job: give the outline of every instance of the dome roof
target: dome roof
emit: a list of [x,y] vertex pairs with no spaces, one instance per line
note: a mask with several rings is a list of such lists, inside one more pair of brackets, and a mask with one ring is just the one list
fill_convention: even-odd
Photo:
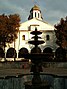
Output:
[[37,5],[33,5],[35,6],[31,9],[34,10],[40,10],[40,9]]

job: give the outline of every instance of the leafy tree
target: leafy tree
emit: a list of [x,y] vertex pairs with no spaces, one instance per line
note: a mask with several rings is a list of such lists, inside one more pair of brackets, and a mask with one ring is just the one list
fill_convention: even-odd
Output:
[[[19,15],[16,14],[7,16],[3,14],[4,15],[0,15],[0,44],[2,44],[3,46],[4,42],[7,43],[12,43],[17,37],[17,33],[19,30],[20,23],[18,22],[20,22],[20,18]],[[5,43],[5,45],[6,45],[6,44]]]
[[56,25],[55,24],[55,28],[58,29],[54,32],[56,32],[57,41],[56,41],[58,45],[64,48],[66,48],[67,46],[67,15],[65,19],[61,18],[60,23]]
[[1,15],[0,16],[0,46],[4,47],[5,50],[6,43],[13,43],[11,42],[15,41],[16,38],[17,40],[17,34],[19,30],[20,22],[20,18],[18,14],[10,15],[6,16],[8,15],[3,14]]

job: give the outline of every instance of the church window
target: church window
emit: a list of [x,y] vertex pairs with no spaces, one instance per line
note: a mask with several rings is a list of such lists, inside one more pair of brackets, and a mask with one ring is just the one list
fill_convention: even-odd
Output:
[[51,38],[50,37],[49,35],[46,35],[46,39],[47,41]]
[[36,11],[35,13],[35,18],[36,16]]
[[25,40],[25,35],[23,35],[22,38],[22,40]]
[[31,13],[31,18],[33,18],[33,13]]
[[39,12],[38,14],[38,19],[39,17]]

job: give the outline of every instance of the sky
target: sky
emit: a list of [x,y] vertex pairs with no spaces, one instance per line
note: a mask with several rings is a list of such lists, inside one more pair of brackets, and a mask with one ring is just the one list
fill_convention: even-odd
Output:
[[42,13],[43,20],[53,25],[54,25],[58,23],[59,23],[59,22],[61,18],[65,18],[67,15],[67,0],[0,0],[0,14],[4,14],[8,15],[13,14],[19,14],[21,19],[21,22],[24,22],[28,20],[28,17],[30,13],[31,8],[36,4],[37,5],[38,5]]

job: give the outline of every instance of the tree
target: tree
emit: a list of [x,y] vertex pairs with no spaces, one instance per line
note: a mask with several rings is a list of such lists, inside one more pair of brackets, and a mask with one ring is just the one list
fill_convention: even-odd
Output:
[[55,30],[57,39],[56,43],[60,46],[64,48],[67,48],[67,15],[65,19],[61,18],[60,23],[56,25],[55,24],[55,28],[57,29],[56,32]]
[[1,15],[0,16],[0,46],[4,47],[5,50],[6,43],[13,43],[11,42],[15,41],[16,38],[17,40],[17,34],[19,30],[20,22],[20,18],[18,14],[10,15],[6,16],[8,15],[3,14]]

